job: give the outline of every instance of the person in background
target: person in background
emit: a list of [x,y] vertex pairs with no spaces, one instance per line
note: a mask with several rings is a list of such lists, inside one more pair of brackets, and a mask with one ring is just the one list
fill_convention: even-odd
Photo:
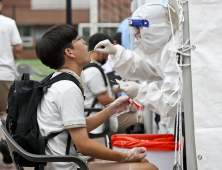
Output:
[[116,33],[113,37],[113,44],[116,45],[118,45],[116,44],[122,45],[121,37],[122,33]]
[[[84,71],[86,85],[86,89],[84,105],[87,108],[102,108],[102,110],[106,106],[115,101],[115,94],[116,94],[120,91],[119,86],[115,88],[112,89],[109,82],[108,77],[104,74],[105,77],[107,82],[107,86],[106,86],[103,74],[100,70],[102,65],[106,62],[108,58],[108,54],[105,54],[98,52],[95,51],[91,53],[91,60],[92,60],[90,64],[92,63],[96,64],[92,67],[85,68]],[[132,125],[136,124],[137,118],[136,107],[134,106],[133,112],[126,113],[121,115],[117,117],[111,117],[110,120],[110,129],[114,132],[122,133],[126,133],[126,129]],[[90,37],[89,42],[89,51],[93,50],[97,43],[104,40],[108,39],[111,43],[112,42],[112,38],[107,35],[103,33],[97,33]],[[102,125],[90,133],[102,133],[104,129],[104,125]],[[94,112],[89,114],[91,115],[95,114]]]
[[[22,41],[19,34],[15,21],[12,19],[1,15],[2,9],[3,7],[2,0],[0,0],[0,118],[4,120],[5,120],[7,116],[6,111],[7,103],[7,99],[10,86],[13,82],[15,78],[14,75],[14,58],[13,54],[15,55],[22,52],[23,48],[22,45]],[[12,161],[5,138],[4,133],[0,132],[1,141],[0,142],[0,151],[3,155],[3,162],[7,164],[12,163]]]

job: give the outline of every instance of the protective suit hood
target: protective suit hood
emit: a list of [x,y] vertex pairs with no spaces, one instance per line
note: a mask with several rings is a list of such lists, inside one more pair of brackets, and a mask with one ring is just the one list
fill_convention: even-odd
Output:
[[163,5],[157,4],[145,4],[139,8],[135,11],[132,17],[132,19],[144,20],[148,20],[149,24],[149,27],[139,27],[140,29],[141,36],[139,48],[146,54],[151,55],[157,52],[166,45],[166,44],[169,40],[171,35],[171,28],[169,23],[168,22],[168,16],[167,18],[168,10]]

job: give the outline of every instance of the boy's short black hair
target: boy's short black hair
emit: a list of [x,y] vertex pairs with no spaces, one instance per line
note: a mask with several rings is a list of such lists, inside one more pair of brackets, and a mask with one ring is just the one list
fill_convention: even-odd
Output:
[[37,56],[41,61],[43,64],[53,69],[57,69],[64,65],[65,61],[64,52],[66,48],[70,48],[74,49],[73,45],[71,44],[72,40],[76,39],[78,35],[78,33],[76,29],[72,26],[65,24],[61,24],[63,25],[57,25],[50,28],[46,31],[37,43],[36,46],[36,52]]
[[99,42],[107,39],[112,43],[113,43],[112,38],[106,34],[102,33],[97,33],[93,35],[89,38],[88,44],[89,44],[88,50],[90,51],[95,49],[94,48]]

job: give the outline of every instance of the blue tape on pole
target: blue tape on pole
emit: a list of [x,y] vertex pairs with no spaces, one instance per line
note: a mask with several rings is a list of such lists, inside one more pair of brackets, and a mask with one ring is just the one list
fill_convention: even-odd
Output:
[[149,27],[149,23],[148,20],[144,20],[134,19],[128,19],[129,25],[129,26],[136,27]]

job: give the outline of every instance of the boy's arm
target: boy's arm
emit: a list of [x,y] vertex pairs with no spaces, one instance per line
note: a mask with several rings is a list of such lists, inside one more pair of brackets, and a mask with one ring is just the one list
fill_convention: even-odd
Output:
[[123,153],[112,150],[105,147],[104,146],[89,139],[88,136],[86,129],[86,128],[81,127],[83,128],[74,128],[68,129],[71,136],[73,140],[78,151],[92,157],[99,159],[114,161],[121,162],[141,162],[146,155],[146,149],[142,147],[143,148],[137,147],[139,148],[134,148],[130,150],[126,153]]
[[127,112],[131,110],[133,105],[133,103],[129,101],[129,100],[128,96],[124,96],[119,98],[113,102],[105,109],[100,112],[97,113],[89,117],[85,118],[87,127],[87,131],[89,132],[97,127],[103,123],[107,120],[112,116],[118,116],[118,115],[123,113],[127,111]]
[[116,161],[120,162],[124,161],[124,158],[127,157],[126,153],[122,153],[109,149],[104,146],[97,143],[89,139],[88,136],[86,128],[71,128],[73,129],[68,129],[71,136],[73,140],[78,151],[92,157],[99,159]]
[[21,44],[17,44],[19,45],[12,46],[12,50],[13,54],[16,58],[19,58],[19,55],[16,54],[22,53],[23,49],[23,46]]
[[21,53],[23,51],[23,47],[22,44],[17,44],[19,45],[12,46],[12,50],[14,54],[17,53]]
[[105,108],[105,109],[91,116],[85,118],[86,122],[86,126],[87,132],[89,132],[93,130],[102,124],[107,120],[110,118],[110,117],[107,112],[107,108]]

